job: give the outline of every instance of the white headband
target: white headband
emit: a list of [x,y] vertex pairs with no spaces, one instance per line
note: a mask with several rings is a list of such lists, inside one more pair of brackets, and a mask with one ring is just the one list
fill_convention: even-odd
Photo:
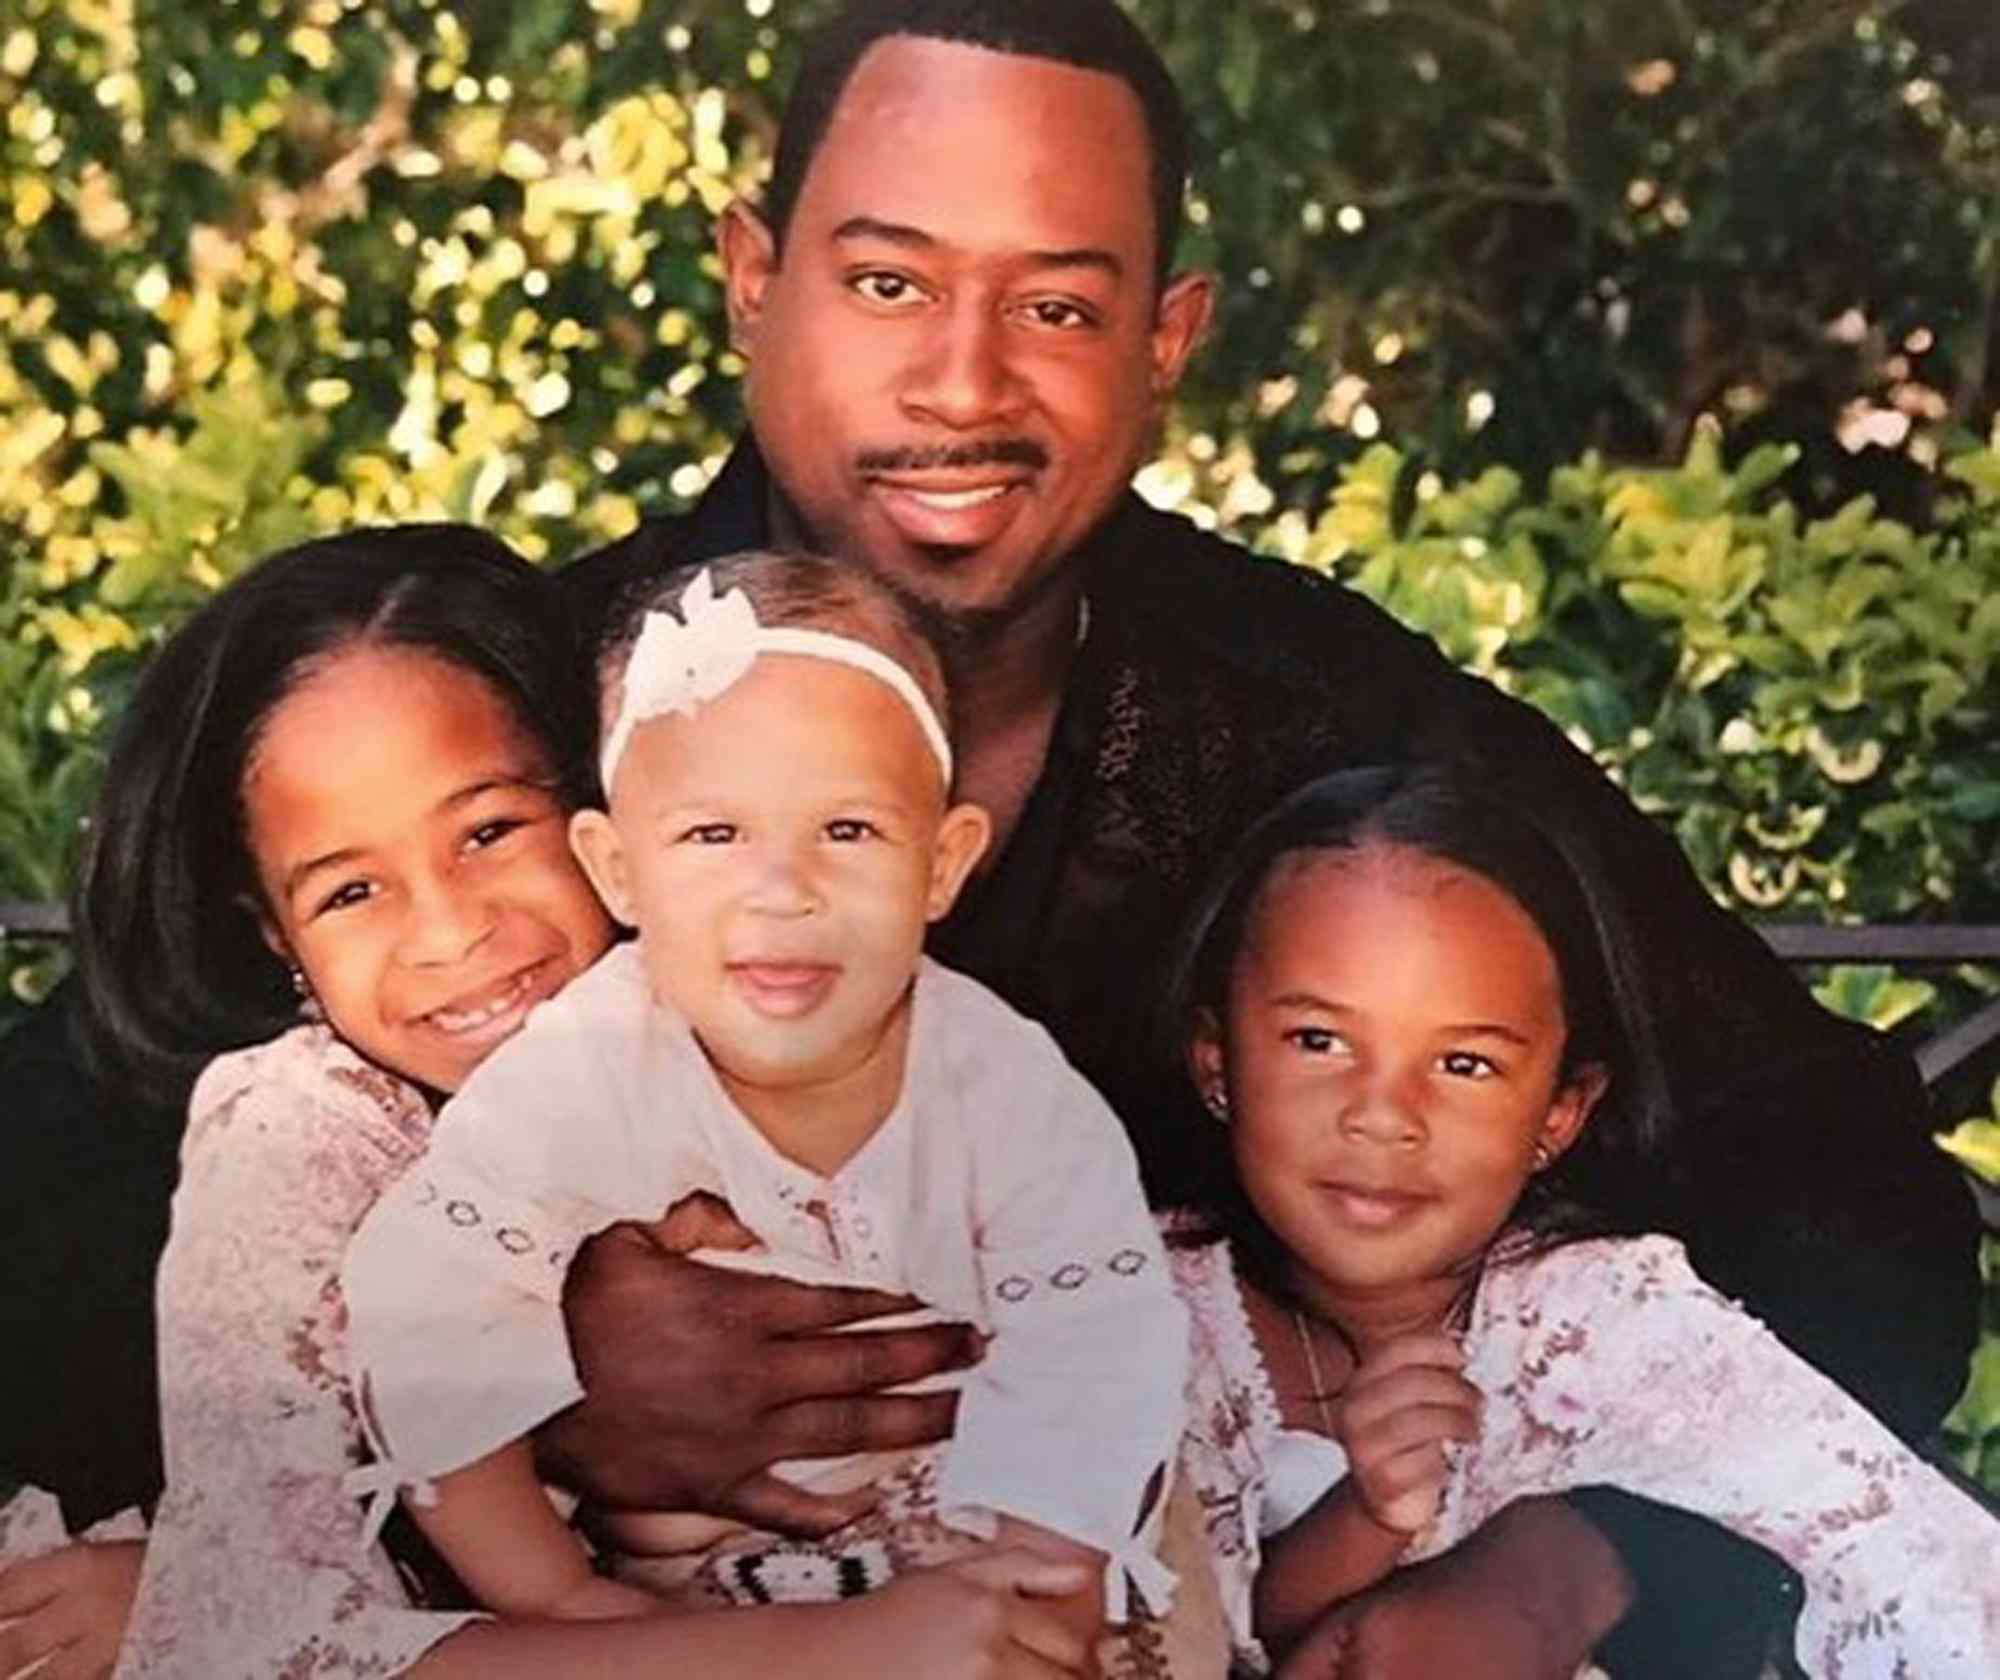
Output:
[[607,799],[616,769],[639,723],[672,713],[693,717],[701,705],[720,696],[747,673],[761,653],[802,655],[849,666],[881,680],[903,700],[917,720],[949,786],[953,764],[946,734],[935,708],[905,668],[875,648],[850,637],[806,628],[760,625],[751,602],[740,586],[717,598],[709,570],[704,567],[682,595],[678,620],[669,612],[648,612],[623,674],[621,707],[608,733],[601,757],[601,777]]

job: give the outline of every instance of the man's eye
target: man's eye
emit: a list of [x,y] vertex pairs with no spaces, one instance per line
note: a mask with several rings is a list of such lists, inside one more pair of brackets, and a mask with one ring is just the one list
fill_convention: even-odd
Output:
[[908,277],[891,271],[868,271],[855,276],[848,282],[851,288],[868,301],[887,306],[907,306],[920,300],[922,295],[916,283]]
[[1286,1041],[1308,1055],[1331,1055],[1342,1043],[1340,1035],[1330,1029],[1319,1027],[1299,1027],[1288,1030],[1283,1036]]
[[1045,298],[1030,301],[1022,306],[1021,313],[1033,324],[1040,327],[1062,330],[1069,330],[1096,325],[1097,318],[1094,312],[1071,300],[1056,298]]
[[715,822],[695,825],[684,831],[680,837],[683,842],[701,845],[726,845],[735,840],[738,834],[737,826],[730,823]]
[[825,836],[831,841],[849,843],[877,836],[880,832],[874,824],[863,819],[848,818],[829,821],[825,827]]
[[1448,1051],[1441,1056],[1439,1065],[1448,1074],[1458,1077],[1482,1079],[1494,1076],[1499,1070],[1496,1064],[1488,1058],[1477,1053],[1462,1051]]

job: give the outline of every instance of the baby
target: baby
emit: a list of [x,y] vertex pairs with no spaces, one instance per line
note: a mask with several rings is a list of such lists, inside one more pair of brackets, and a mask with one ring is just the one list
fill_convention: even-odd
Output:
[[[772,1537],[688,1517],[626,1518],[614,1532],[627,1553],[704,1553],[683,1576],[711,1597],[832,1596],[935,1557],[938,1536],[997,1538],[1104,1565],[1082,1617],[1123,1619],[1131,1584],[1158,1613],[1172,1584],[1153,1543],[1179,1430],[1187,1333],[1122,1127],[1046,1035],[978,984],[923,957],[925,927],[946,914],[989,839],[986,813],[953,799],[940,661],[903,606],[859,573],[810,557],[754,553],[728,559],[640,604],[602,653],[604,808],[576,815],[572,844],[610,911],[637,931],[493,1052],[440,1115],[428,1155],[379,1202],[350,1248],[343,1279],[377,1464],[359,1475],[367,1489],[416,1488],[415,1516],[481,1601],[512,1614],[615,1615],[652,1602],[603,1577],[535,1480],[526,1434],[579,1397],[559,1305],[566,1263],[580,1241],[618,1219],[651,1219],[694,1191],[719,1195],[760,1240],[763,1263],[790,1276],[905,1292],[991,1336],[983,1361],[964,1378],[954,1441],[902,1464],[865,1539],[836,1535],[816,1561]],[[897,1514],[929,1538],[901,1544]]]

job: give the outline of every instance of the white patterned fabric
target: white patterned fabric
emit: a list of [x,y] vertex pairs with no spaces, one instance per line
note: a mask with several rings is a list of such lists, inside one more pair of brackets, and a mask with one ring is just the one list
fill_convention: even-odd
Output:
[[[1605,1484],[1701,1514],[1771,1549],[1801,1574],[1807,1591],[1796,1643],[1799,1664],[1818,1680],[1989,1680],[2000,1671],[2000,1524],[1750,1316],[1700,1282],[1676,1241],[1654,1237],[1582,1241],[1539,1255],[1488,1264],[1465,1331],[1466,1375],[1484,1394],[1480,1438],[1455,1454],[1439,1518],[1412,1545],[1410,1561],[1446,1551],[1515,1499]],[[1182,1462],[1206,1511],[1240,1663],[1261,1674],[1268,1666],[1250,1630],[1251,1595],[1274,1478],[1304,1461],[1288,1451],[1274,1392],[1254,1340],[1225,1244],[1175,1252],[1175,1276],[1195,1326],[1190,1431]],[[1338,1449],[1321,1459],[1321,1492],[1346,1471]],[[1293,1484],[1275,1491],[1295,1511],[1313,1491]]]
[[894,1110],[851,1160],[829,1179],[783,1158],[728,1098],[684,1022],[652,1001],[635,946],[620,946],[541,1009],[479,1068],[442,1113],[424,1162],[384,1196],[350,1247],[345,1273],[357,1352],[384,1454],[405,1486],[460,1467],[521,1436],[580,1396],[560,1315],[560,1284],[577,1244],[617,1219],[652,1219],[695,1190],[721,1195],[785,1270],[905,1292],[993,1336],[982,1363],[968,1374],[936,1484],[939,1512],[974,1533],[998,1513],[1035,1523],[1107,1552],[1107,1604],[1121,1614],[1127,1574],[1156,1607],[1170,1584],[1150,1542],[1162,1477],[1177,1442],[1187,1333],[1122,1127],[1044,1033],[974,982],[926,961],[915,979],[904,1086]]
[[155,1516],[137,1600],[117,1671],[119,1680],[265,1680],[278,1675],[397,1675],[468,1617],[414,1609],[389,1558],[362,1543],[362,1511],[341,1484],[365,1454],[350,1379],[338,1265],[348,1237],[382,1186],[420,1154],[432,1117],[417,1091],[362,1060],[323,1027],[301,1027],[265,1045],[217,1059],[197,1082],[157,1290],[166,1489]]

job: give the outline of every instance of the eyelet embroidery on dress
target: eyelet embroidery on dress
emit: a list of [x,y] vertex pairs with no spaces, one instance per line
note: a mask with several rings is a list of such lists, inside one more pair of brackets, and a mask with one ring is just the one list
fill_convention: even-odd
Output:
[[480,1224],[482,1217],[477,1207],[468,1200],[459,1199],[447,1203],[445,1210],[447,1219],[452,1223],[463,1228],[472,1228]]
[[1080,1288],[1090,1275],[1089,1268],[1079,1263],[1071,1262],[1059,1268],[1050,1278],[1051,1285],[1058,1290],[1071,1291]]
[[1033,1284],[1027,1277],[1016,1274],[1003,1279],[995,1288],[995,1293],[1001,1300],[1011,1303],[1017,1303],[1027,1298],[1033,1292]]
[[518,1255],[524,1254],[534,1247],[533,1239],[527,1232],[517,1227],[502,1227],[495,1234],[495,1239],[504,1250],[511,1254]]

